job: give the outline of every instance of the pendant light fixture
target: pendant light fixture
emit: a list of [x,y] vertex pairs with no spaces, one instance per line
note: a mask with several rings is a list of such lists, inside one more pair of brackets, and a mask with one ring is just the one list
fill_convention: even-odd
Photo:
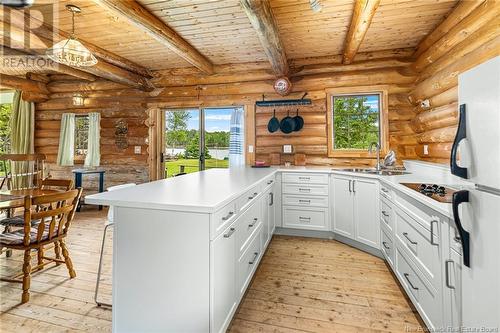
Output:
[[317,13],[321,11],[322,7],[320,1],[321,0],[310,0],[310,6],[313,12]]
[[74,5],[68,4],[65,8],[72,13],[72,32],[68,39],[63,40],[55,44],[47,50],[46,55],[52,60],[58,63],[74,67],[86,67],[95,65],[97,61],[96,57],[80,42],[76,38],[74,33],[75,27],[75,21],[74,23],[75,14],[79,14],[82,10],[80,8]]

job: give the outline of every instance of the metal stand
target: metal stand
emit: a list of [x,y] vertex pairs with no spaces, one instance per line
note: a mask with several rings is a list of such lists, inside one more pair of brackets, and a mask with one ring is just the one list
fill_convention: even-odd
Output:
[[107,231],[108,227],[112,226],[114,223],[108,221],[105,226],[103,236],[101,248],[97,277],[96,283],[95,294],[94,299],[97,306],[105,306],[112,307],[112,304],[104,303],[100,302],[97,300],[100,281],[101,272],[102,268],[102,264],[104,248]]

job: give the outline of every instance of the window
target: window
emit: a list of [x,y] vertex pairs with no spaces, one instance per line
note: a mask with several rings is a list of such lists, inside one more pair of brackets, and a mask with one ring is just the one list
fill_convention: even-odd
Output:
[[364,157],[371,143],[377,142],[384,152],[387,146],[387,113],[385,105],[386,93],[385,91],[364,92],[364,90],[357,90],[349,89],[331,91],[329,95],[328,116],[328,125],[329,130],[328,135],[329,156],[348,156],[354,154]]
[[14,92],[0,92],[0,154],[10,153],[10,121],[12,110],[12,104],[13,100]]
[[82,156],[86,155],[88,146],[89,119],[89,115],[79,115],[75,117],[75,147],[74,151],[76,156]]

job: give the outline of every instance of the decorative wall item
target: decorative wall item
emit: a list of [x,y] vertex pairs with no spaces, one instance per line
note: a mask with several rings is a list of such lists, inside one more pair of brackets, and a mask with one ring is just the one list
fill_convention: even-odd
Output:
[[289,94],[291,90],[292,86],[292,85],[288,78],[284,77],[280,78],[278,78],[274,83],[273,87],[274,87],[275,92],[282,96],[285,96]]
[[123,150],[127,148],[128,148],[128,125],[126,121],[122,120],[118,120],[115,124],[115,144],[118,148]]

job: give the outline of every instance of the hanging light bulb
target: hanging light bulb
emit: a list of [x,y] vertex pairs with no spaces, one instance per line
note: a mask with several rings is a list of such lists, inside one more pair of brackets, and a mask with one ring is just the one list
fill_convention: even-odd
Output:
[[321,0],[310,0],[310,6],[313,11],[316,12],[316,13],[321,11],[322,7],[320,1]]
[[52,60],[59,63],[75,67],[86,67],[95,65],[97,61],[96,57],[80,42],[77,39],[74,34],[75,27],[74,18],[75,14],[82,12],[80,8],[74,5],[68,4],[70,5],[66,5],[67,10],[72,13],[72,32],[69,38],[61,41],[55,44],[47,50],[46,55]]

